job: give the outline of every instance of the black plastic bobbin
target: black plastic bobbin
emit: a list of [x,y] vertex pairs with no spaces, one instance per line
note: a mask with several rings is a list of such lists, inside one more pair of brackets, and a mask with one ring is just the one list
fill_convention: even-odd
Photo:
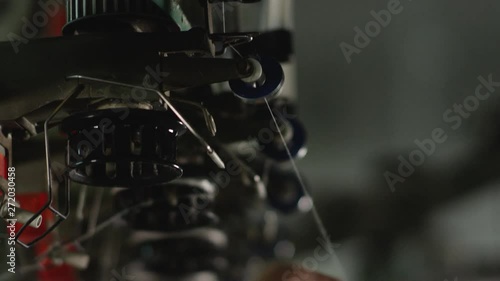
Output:
[[146,271],[158,274],[162,276],[168,276],[173,279],[167,278],[160,280],[188,280],[181,277],[195,273],[203,272],[220,273],[224,272],[227,268],[228,262],[225,257],[227,249],[226,241],[227,237],[223,232],[216,229],[207,229],[201,230],[203,231],[178,233],[174,236],[170,238],[146,241],[136,246],[133,254],[138,258],[137,262],[142,263]]
[[127,209],[145,202],[152,202],[151,205],[138,208],[123,217],[130,227],[136,230],[168,232],[185,230],[216,225],[219,221],[219,219],[212,210],[214,197],[209,190],[203,188],[204,185],[211,189],[215,190],[215,186],[207,180],[201,180],[184,178],[173,182],[165,186],[139,189],[131,189],[123,190],[116,194],[116,203],[119,210]]
[[182,170],[176,163],[176,137],[185,131],[184,125],[180,122],[169,112],[122,108],[92,111],[73,115],[62,121],[61,131],[68,135],[67,152],[67,165],[69,169],[69,176],[72,181],[92,186],[115,187],[138,187],[162,185],[182,176]]

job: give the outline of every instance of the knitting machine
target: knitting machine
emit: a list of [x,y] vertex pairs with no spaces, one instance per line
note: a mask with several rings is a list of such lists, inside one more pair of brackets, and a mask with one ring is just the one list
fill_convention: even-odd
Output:
[[[307,210],[312,206],[309,197],[289,160],[305,154],[305,131],[296,115],[291,24],[291,3],[278,1],[174,0],[157,1],[149,0],[53,0],[40,2],[32,18],[24,18],[20,33],[10,33],[7,42],[0,43],[2,62],[0,66],[0,179],[3,197],[0,214],[15,230],[9,239],[17,243],[17,273],[7,280],[120,280],[242,280],[251,258],[269,259],[276,257],[275,245],[287,237],[275,214]],[[41,38],[36,34],[65,11],[66,19],[61,36]],[[38,159],[41,166],[22,172],[20,164]],[[21,175],[30,179],[33,186],[18,183]],[[37,171],[42,171],[43,177],[37,178]]]

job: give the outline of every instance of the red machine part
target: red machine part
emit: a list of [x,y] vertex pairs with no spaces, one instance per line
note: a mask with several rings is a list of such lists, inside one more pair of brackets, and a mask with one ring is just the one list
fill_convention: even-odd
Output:
[[[39,271],[37,275],[39,281],[77,281],[76,271],[70,266],[66,264],[58,265],[53,264],[50,259],[43,260],[44,269]],[[40,193],[34,193],[16,194],[16,201],[19,202],[22,207],[28,211],[35,212],[42,208],[48,197],[46,193],[42,192]],[[39,229],[28,227],[21,237],[21,240],[31,240],[43,234],[47,228],[47,223],[54,219],[53,213],[47,210],[42,214],[43,218],[43,222]],[[9,162],[7,149],[0,144],[0,177],[7,179],[8,175]],[[39,255],[45,252],[50,246],[53,240],[53,236],[49,234],[46,238],[37,243],[34,248],[35,255]],[[16,223],[16,229],[20,229],[21,225]]]
[[67,19],[66,18],[66,9],[64,5],[60,5],[56,7],[57,11],[58,11],[54,17],[50,19],[49,23],[43,32],[42,37],[57,37],[62,35],[62,31],[63,27],[66,23]]
[[[66,264],[58,265],[53,264],[51,260],[48,258],[42,261],[45,269],[38,271],[38,281],[74,281],[78,280],[74,269],[70,266]],[[42,208],[44,203],[49,199],[46,193],[42,192],[43,193],[26,193],[17,195],[16,199],[24,209],[34,212]],[[53,221],[54,217],[53,213],[47,210],[42,214],[43,218],[43,222],[39,229],[28,227],[20,237],[22,241],[35,239],[45,232],[47,228],[47,222]],[[37,256],[47,251],[53,241],[53,235],[50,234],[37,243],[34,247],[34,251]],[[22,225],[17,225],[15,229],[19,229]]]
[[7,153],[6,149],[2,146],[0,144],[0,177],[7,179],[8,171],[8,160]]

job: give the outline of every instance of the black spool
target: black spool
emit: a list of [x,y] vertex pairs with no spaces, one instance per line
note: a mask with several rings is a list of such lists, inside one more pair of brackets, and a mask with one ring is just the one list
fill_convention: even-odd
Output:
[[173,238],[146,242],[139,246],[137,255],[148,271],[153,272],[159,275],[174,277],[180,277],[195,273],[206,272],[220,273],[227,269],[227,260],[224,258],[226,250],[226,246],[215,243],[209,239],[205,239],[187,234]]
[[[195,185],[176,181],[165,186],[140,189],[130,189],[119,192],[116,196],[117,205],[121,210],[133,207],[145,202],[152,201],[151,205],[145,206],[137,209],[124,216],[124,220],[128,223],[130,227],[136,230],[165,232],[186,230],[201,227],[215,226],[219,221],[219,219],[212,210],[214,197],[211,191],[206,190]],[[206,180],[202,182],[213,185]],[[193,182],[197,182],[195,179],[189,179]]]
[[115,187],[140,187],[162,185],[182,176],[182,170],[176,163],[176,137],[185,131],[185,127],[169,112],[152,111],[139,109],[109,109],[81,113],[73,115],[62,121],[61,131],[68,135],[67,154],[67,165],[69,169],[69,176],[72,181],[92,186]]
[[63,30],[63,35],[74,35],[86,33],[119,32],[168,32],[179,31],[179,28],[169,15],[152,0],[67,0],[67,24]]

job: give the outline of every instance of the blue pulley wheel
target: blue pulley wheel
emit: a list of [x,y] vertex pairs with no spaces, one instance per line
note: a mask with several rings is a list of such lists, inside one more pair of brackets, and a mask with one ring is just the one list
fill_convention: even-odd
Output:
[[275,209],[286,214],[296,212],[296,211],[305,212],[309,211],[312,206],[312,202],[309,197],[305,194],[300,181],[295,173],[291,170],[284,169],[277,165],[272,167],[270,172],[267,186],[268,202]]
[[280,63],[272,58],[267,57],[263,57],[258,60],[253,59],[249,59],[254,68],[254,73],[250,78],[239,80],[233,80],[229,81],[230,87],[234,94],[240,98],[247,101],[255,101],[261,99],[273,97],[279,93],[284,83],[284,72]]
[[[307,137],[306,131],[304,127],[300,121],[296,118],[285,118],[284,120],[287,128],[285,132],[282,132],[285,138],[286,144],[293,158],[300,158],[306,155],[306,141]],[[285,161],[289,160],[289,156],[281,138],[277,133],[275,137],[272,142],[261,142],[263,149],[262,151],[268,156],[277,161]]]

